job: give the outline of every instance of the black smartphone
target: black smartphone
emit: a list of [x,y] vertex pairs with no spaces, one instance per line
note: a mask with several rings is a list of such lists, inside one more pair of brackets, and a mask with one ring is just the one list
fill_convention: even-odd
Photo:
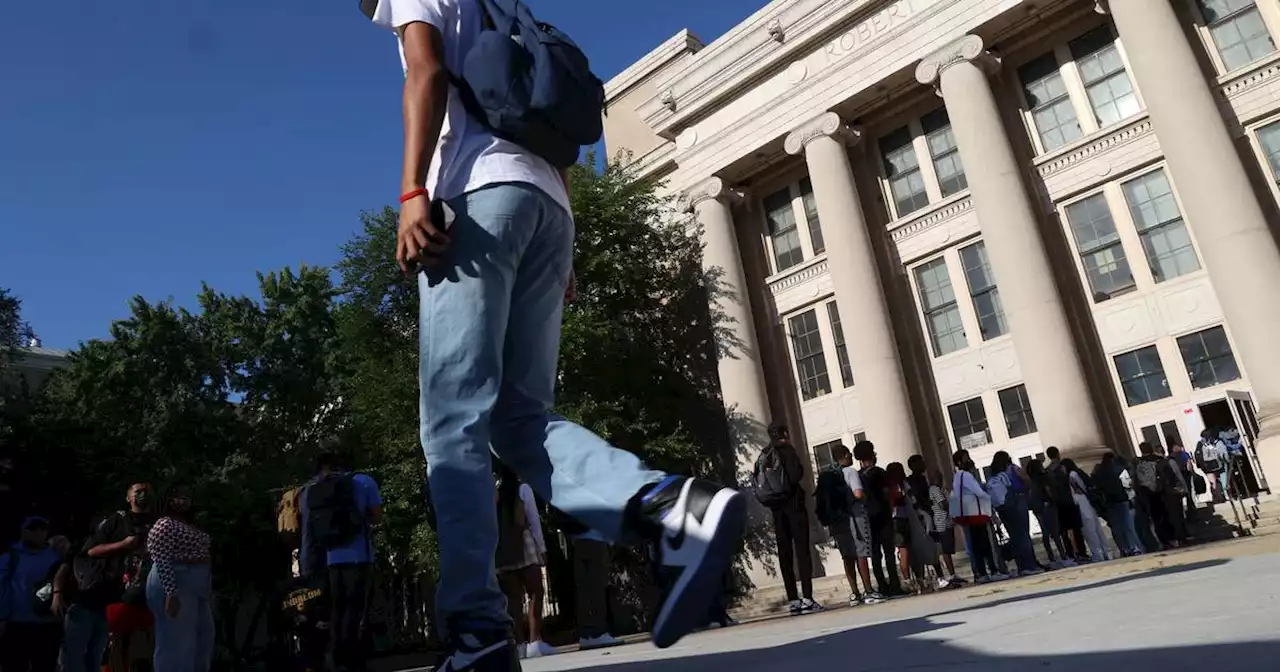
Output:
[[[456,219],[456,213],[444,200],[436,199],[431,202],[429,209],[429,216],[433,227],[440,233],[450,234]],[[434,259],[439,258],[426,250],[421,250],[421,256]],[[423,271],[426,267],[419,261],[417,271]]]

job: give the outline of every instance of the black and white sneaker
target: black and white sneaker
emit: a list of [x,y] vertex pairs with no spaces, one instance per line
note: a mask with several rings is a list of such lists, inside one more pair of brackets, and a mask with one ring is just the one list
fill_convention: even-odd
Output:
[[671,476],[644,492],[636,503],[638,517],[657,537],[657,570],[663,590],[652,634],[654,645],[667,649],[704,622],[712,603],[724,590],[724,578],[744,533],[747,517],[746,497],[735,490],[709,482],[685,477]]
[[438,672],[521,672],[521,667],[517,644],[504,633],[488,637],[466,634],[459,635],[453,643],[453,654],[438,668]]

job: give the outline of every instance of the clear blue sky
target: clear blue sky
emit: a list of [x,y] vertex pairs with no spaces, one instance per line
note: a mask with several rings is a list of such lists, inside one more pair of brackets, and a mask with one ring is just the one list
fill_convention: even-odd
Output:
[[[328,265],[337,260],[337,247],[356,231],[359,211],[387,205],[397,194],[400,138],[399,89],[402,79],[393,37],[366,23],[355,0],[63,0],[54,6],[44,2],[6,2],[0,25],[0,286],[14,290],[24,301],[24,314],[48,346],[70,348],[84,340],[106,336],[110,321],[124,316],[133,295],[190,305],[203,280],[224,292],[256,293],[255,271],[307,264]],[[763,0],[530,0],[539,16],[570,32],[589,55],[598,74],[605,80],[685,26],[708,42],[765,4]]]

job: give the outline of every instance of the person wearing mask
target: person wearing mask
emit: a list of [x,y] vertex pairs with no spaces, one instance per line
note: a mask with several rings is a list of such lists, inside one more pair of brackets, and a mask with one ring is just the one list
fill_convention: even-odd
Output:
[[1088,562],[1088,555],[1083,534],[1083,521],[1070,484],[1069,471],[1063,466],[1059,448],[1052,446],[1045,450],[1050,462],[1046,469],[1048,476],[1049,492],[1057,510],[1059,525],[1064,540],[1071,553],[1071,558],[1078,562]]
[[991,476],[988,480],[988,489],[997,512],[1008,533],[1014,557],[1020,576],[1030,576],[1042,573],[1034,553],[1034,548],[1030,537],[1029,510],[1027,495],[1030,479],[1024,470],[1016,465],[1007,451],[997,451],[990,466]]
[[955,522],[963,527],[967,546],[970,551],[976,583],[983,584],[1010,578],[993,570],[996,566],[995,551],[991,543],[990,521],[993,510],[991,498],[974,475],[976,468],[967,450],[959,450],[952,455],[956,472],[953,480],[949,511]]
[[37,610],[34,598],[37,590],[46,585],[56,571],[62,558],[48,541],[49,521],[44,517],[30,516],[20,524],[20,538],[0,558],[0,670],[7,672],[55,672],[62,628],[54,614]]
[[94,527],[82,550],[68,563],[64,563],[56,575],[54,609],[63,620],[64,629],[62,659],[63,672],[85,672],[98,670],[105,651],[111,644],[112,661],[121,661],[118,666],[121,670],[141,651],[130,644],[135,637],[148,638],[153,628],[154,617],[145,604],[145,581],[150,572],[150,564],[146,549],[146,537],[154,521],[150,483],[141,482],[130,485],[126,491],[127,509],[104,516]]
[[170,495],[164,516],[157,521],[148,534],[147,545],[153,564],[147,580],[146,592],[148,605],[156,616],[154,672],[208,672],[212,662],[215,632],[212,612],[211,543],[209,535],[194,523],[191,496],[185,487],[176,487]]
[[[401,165],[399,226],[395,255],[402,272],[417,279],[419,294],[420,435],[439,524],[439,589],[436,595],[437,616],[450,653],[441,671],[519,669],[517,649],[493,564],[498,531],[489,453],[494,452],[542,499],[615,542],[630,537],[659,545],[656,573],[672,575],[656,602],[651,641],[659,648],[669,647],[702,623],[744,538],[748,514],[746,496],[722,485],[648,469],[633,453],[616,449],[598,435],[553,413],[564,299],[572,288],[574,231],[569,175],[580,148],[563,134],[595,127],[604,90],[570,42],[558,40],[545,50],[529,44],[495,42],[483,38],[486,15],[480,2],[457,0],[362,0],[359,7],[373,23],[396,36],[404,75],[402,108],[405,132]],[[559,101],[583,115],[572,123],[527,125],[539,135],[524,139],[493,129],[494,119],[522,120],[524,116],[481,109],[480,96],[466,95],[472,76],[510,82],[510,66],[529,69],[563,67]],[[523,87],[509,87],[489,103],[527,108]],[[573,57],[539,60],[530,52],[560,54],[562,49]],[[501,64],[490,49],[514,49]],[[526,13],[518,24],[537,31]]]
[[1056,504],[1050,492],[1048,475],[1042,462],[1038,459],[1034,459],[1025,467],[1029,480],[1028,495],[1028,508],[1035,515],[1040,527],[1042,543],[1052,568],[1073,566],[1074,562],[1063,541]]
[[941,562],[946,566],[946,573],[939,572],[939,576],[945,578],[948,585],[954,587],[962,586],[967,582],[959,576],[955,570],[954,557],[956,550],[956,535],[955,524],[950,515],[948,506],[949,494],[944,485],[945,481],[941,470],[936,469],[928,471],[928,492],[933,518],[933,524],[930,536],[939,547]]
[[1064,459],[1062,465],[1068,475],[1070,485],[1077,509],[1080,513],[1084,538],[1092,562],[1100,562],[1113,559],[1109,546],[1105,543],[1105,535],[1099,513],[1095,507],[1091,492],[1093,488],[1091,481],[1072,459]]
[[375,557],[372,528],[381,523],[383,500],[376,480],[366,474],[347,470],[346,450],[339,439],[326,438],[321,443],[314,477],[303,489],[299,497],[302,534],[300,558],[304,576],[325,575],[330,600],[329,631],[329,654],[338,672],[363,669],[368,655],[365,634],[365,625]]
[[[812,562],[808,512],[802,484],[803,468],[797,452],[790,442],[788,428],[781,424],[773,424],[769,429],[770,442],[756,460],[753,471],[753,480],[758,500],[771,511],[777,545],[779,569],[790,604],[791,615],[812,613],[824,609],[813,599]],[[797,568],[799,573],[800,591],[796,589]]]
[[1124,482],[1127,475],[1121,462],[1113,452],[1108,451],[1093,471],[1092,480],[1106,505],[1106,518],[1111,528],[1113,539],[1117,547],[1125,557],[1143,554],[1142,544],[1137,535],[1130,498]]
[[853,456],[858,463],[860,480],[866,494],[865,500],[871,532],[872,548],[871,563],[880,593],[890,598],[905,595],[899,575],[895,552],[894,513],[890,499],[890,483],[886,471],[877,465],[877,456],[873,442],[863,440],[854,445]]
[[507,598],[507,607],[516,629],[517,642],[522,648],[522,657],[533,658],[555,654],[557,650],[543,642],[543,610],[545,595],[543,569],[546,565],[546,545],[539,512],[532,490],[527,484],[522,484],[511,470],[502,465],[497,490],[497,507],[499,519],[499,541],[495,563],[501,585]]

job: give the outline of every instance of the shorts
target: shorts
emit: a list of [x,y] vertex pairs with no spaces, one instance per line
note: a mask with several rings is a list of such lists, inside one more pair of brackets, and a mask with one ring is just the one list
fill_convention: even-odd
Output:
[[152,628],[154,624],[154,617],[146,606],[121,603],[116,603],[107,606],[106,613],[108,624],[108,631],[112,634],[130,634]]
[[955,528],[949,528],[942,532],[934,531],[929,533],[934,542],[941,546],[941,550],[944,555],[954,555],[956,552],[956,539]]
[[910,523],[908,519],[904,518],[893,518],[893,535],[895,547],[901,549],[910,547],[911,534],[910,533]]
[[843,559],[848,560],[859,558],[870,558],[872,551],[871,537],[869,521],[865,515],[855,515],[830,526],[829,531]]

